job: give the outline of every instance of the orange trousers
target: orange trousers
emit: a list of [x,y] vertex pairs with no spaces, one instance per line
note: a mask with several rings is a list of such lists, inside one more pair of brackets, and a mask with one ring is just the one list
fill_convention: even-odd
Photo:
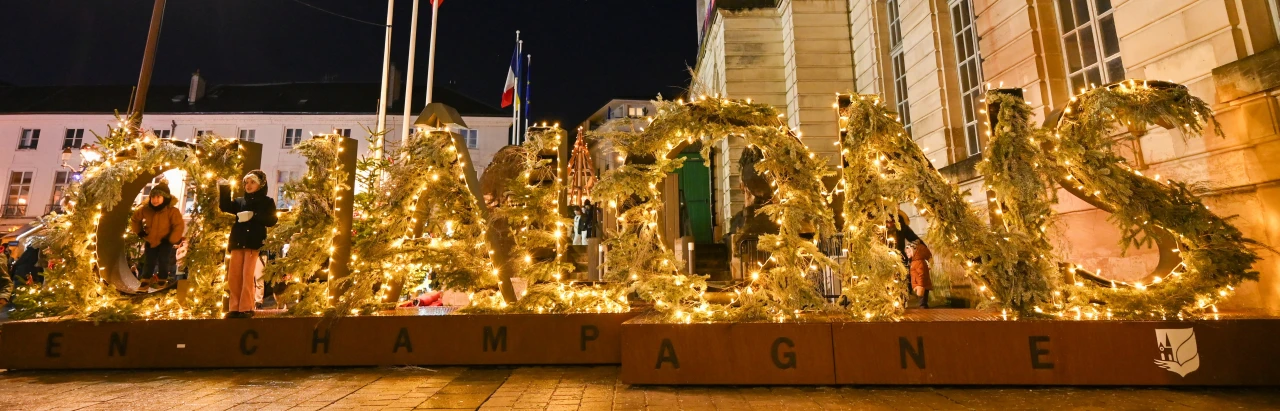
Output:
[[247,312],[254,311],[256,306],[255,296],[256,292],[255,283],[255,273],[258,262],[259,251],[254,249],[239,249],[231,251],[227,277],[229,296],[228,312]]

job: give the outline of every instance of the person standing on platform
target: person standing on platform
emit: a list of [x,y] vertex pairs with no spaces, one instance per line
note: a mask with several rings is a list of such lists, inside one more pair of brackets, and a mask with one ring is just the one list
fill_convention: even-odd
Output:
[[10,275],[9,268],[6,261],[4,266],[0,267],[0,312],[3,312],[6,307],[9,303],[12,297],[13,287],[13,282]]
[[920,299],[919,308],[928,308],[929,293],[932,288],[930,268],[929,262],[932,257],[931,252],[923,240],[917,239],[908,250],[908,255],[910,255],[910,279],[913,291]]
[[585,245],[585,236],[582,229],[582,220],[583,212],[581,207],[574,207],[574,215],[572,227],[572,245]]
[[[12,271],[15,260],[12,256],[12,248],[8,244],[4,244],[2,252],[3,252],[2,257],[0,261],[3,261],[3,270],[7,273],[12,273]],[[12,243],[16,245],[16,242]]]
[[277,224],[276,205],[274,200],[266,195],[268,188],[265,172],[255,169],[243,177],[244,196],[232,200],[230,188],[225,180],[219,180],[219,207],[222,212],[236,215],[236,221],[232,227],[228,245],[230,256],[227,277],[229,300],[227,318],[250,318],[254,316],[256,287],[255,273],[259,262],[259,254],[267,236],[267,228]]
[[597,219],[598,219],[598,210],[590,200],[584,200],[583,215],[581,220],[583,224],[580,229],[585,233],[583,235],[584,239],[594,238],[598,237],[598,233],[595,232]]
[[26,247],[21,253],[12,266],[12,280],[19,284],[37,284],[42,283],[41,268],[39,264],[39,249],[34,247],[29,240]]
[[131,230],[144,240],[144,265],[138,276],[140,282],[138,292],[160,290],[167,287],[173,273],[177,245],[182,242],[185,228],[185,222],[181,213],[173,204],[173,198],[170,194],[166,182],[162,181],[153,188],[148,197],[148,202],[137,209],[131,219]]

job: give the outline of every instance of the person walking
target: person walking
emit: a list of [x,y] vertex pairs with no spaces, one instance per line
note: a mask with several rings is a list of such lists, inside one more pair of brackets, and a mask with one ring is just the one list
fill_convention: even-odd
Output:
[[185,228],[185,222],[180,211],[175,207],[166,182],[161,182],[153,188],[148,197],[148,201],[133,212],[131,220],[131,230],[144,240],[144,265],[138,276],[140,283],[137,289],[138,292],[161,290],[168,287],[170,278],[173,274],[173,269],[176,256],[176,246],[182,242]]
[[923,240],[917,239],[908,251],[911,260],[910,265],[910,279],[913,291],[919,298],[919,308],[928,308],[929,293],[932,287],[929,262],[932,257],[931,252]]
[[236,215],[236,221],[232,226],[227,250],[231,253],[227,276],[229,295],[228,313],[225,318],[250,318],[254,316],[256,287],[255,273],[259,262],[259,255],[267,236],[267,229],[277,224],[276,205],[275,200],[267,196],[268,188],[265,172],[255,169],[243,177],[244,196],[232,199],[231,189],[225,180],[219,180],[219,207],[222,212]]

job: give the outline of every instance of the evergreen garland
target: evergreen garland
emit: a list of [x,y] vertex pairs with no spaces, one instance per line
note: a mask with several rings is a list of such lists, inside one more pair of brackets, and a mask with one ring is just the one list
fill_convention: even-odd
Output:
[[996,124],[983,159],[977,166],[977,171],[984,176],[986,187],[992,195],[990,202],[1001,223],[992,227],[995,235],[1005,238],[1022,248],[1017,251],[1023,260],[1018,268],[1026,273],[1022,285],[1036,291],[1036,298],[1018,305],[1022,314],[1032,314],[1024,309],[1029,307],[1039,315],[1045,310],[1039,304],[1061,302],[1056,292],[1051,298],[1046,293],[1060,285],[1061,281],[1058,259],[1047,236],[1047,228],[1051,221],[1052,205],[1054,201],[1053,180],[1044,172],[1047,168],[1041,166],[1045,161],[1041,144],[1048,139],[1048,132],[1029,126],[1033,115],[1028,105],[1011,95],[993,91],[984,96],[987,107],[1000,106]]
[[317,315],[323,312],[329,289],[316,274],[321,273],[331,256],[334,240],[339,234],[337,226],[337,205],[340,199],[336,194],[347,188],[346,179],[355,170],[343,170],[340,158],[343,137],[335,134],[317,136],[295,145],[294,150],[305,157],[308,170],[301,179],[284,183],[283,190],[293,202],[291,210],[280,217],[278,223],[270,229],[266,249],[281,250],[285,244],[289,245],[288,253],[268,263],[264,268],[264,281],[283,281],[288,278],[289,288],[284,292],[291,315]]
[[[617,131],[587,132],[586,137],[610,143],[623,164],[612,170],[605,171],[592,190],[592,198],[616,212],[616,220],[603,222],[613,227],[612,235],[601,243],[608,250],[604,276],[605,281],[628,284],[628,289],[659,312],[666,314],[669,320],[690,322],[696,312],[699,321],[712,318],[715,311],[701,298],[706,289],[705,276],[682,274],[676,264],[676,256],[661,239],[658,214],[665,207],[658,187],[668,174],[679,169],[685,159],[671,155],[673,150],[694,137],[671,133],[645,132],[643,127],[633,126],[634,132]],[[659,117],[665,111],[660,108]]]
[[844,193],[843,211],[846,258],[841,267],[843,280],[842,295],[850,310],[864,319],[895,318],[902,313],[907,288],[902,282],[908,277],[902,256],[888,241],[887,223],[897,221],[901,181],[891,168],[888,154],[893,154],[895,159],[902,156],[892,150],[882,151],[885,145],[893,146],[902,131],[887,113],[873,109],[879,108],[878,102],[866,107],[857,106],[866,103],[866,96],[858,96],[858,101],[845,113],[841,113],[841,180],[835,191]]
[[[927,236],[939,253],[960,259],[986,299],[1028,317],[1054,310],[1060,318],[1133,318],[1201,316],[1244,280],[1256,280],[1257,244],[1224,219],[1213,214],[1186,183],[1154,180],[1133,169],[1114,150],[1113,126],[1122,124],[1136,138],[1154,123],[1176,130],[1184,137],[1201,134],[1214,120],[1209,106],[1176,83],[1127,81],[1096,88],[1074,98],[1051,129],[1032,128],[1030,107],[1017,99],[993,92],[986,99],[1001,108],[979,171],[984,177],[999,224],[986,225],[906,134],[894,113],[874,96],[852,96],[840,112],[840,182],[829,191],[822,179],[835,174],[767,104],[705,97],[689,102],[657,101],[658,115],[636,132],[601,132],[589,136],[609,141],[626,164],[604,173],[592,196],[617,212],[605,278],[630,284],[626,289],[576,286],[561,280],[573,267],[562,260],[573,228],[558,212],[561,183],[540,153],[558,148],[564,133],[558,127],[535,130],[522,150],[526,172],[509,183],[503,205],[493,214],[513,231],[515,272],[532,284],[518,304],[509,304],[491,289],[499,283],[483,236],[488,227],[483,209],[467,186],[462,157],[453,133],[434,131],[416,133],[387,159],[362,159],[360,180],[371,189],[356,196],[357,208],[364,213],[355,225],[350,276],[311,282],[306,276],[321,271],[337,232],[334,193],[342,190],[345,179],[337,161],[341,138],[328,136],[304,142],[297,148],[308,159],[308,176],[285,187],[299,203],[272,231],[269,247],[291,242],[291,253],[267,266],[268,278],[295,277],[293,314],[370,314],[386,308],[400,296],[388,295],[391,283],[417,284],[429,278],[443,288],[475,292],[473,312],[615,312],[630,309],[626,294],[633,291],[672,322],[799,319],[799,313],[829,308],[807,277],[826,269],[840,271],[849,311],[859,319],[895,319],[902,311],[904,268],[899,254],[885,241],[886,224],[896,218],[898,205],[909,201],[934,222]],[[46,284],[14,295],[15,319],[57,316],[110,321],[144,318],[203,318],[219,316],[225,275],[225,243],[233,219],[218,210],[216,178],[237,178],[242,158],[237,140],[203,135],[188,147],[121,124],[98,141],[109,156],[87,168],[83,181],[68,187],[66,213],[43,218],[48,230],[36,239],[54,266],[46,272]],[[779,225],[779,234],[761,235],[760,248],[772,255],[726,307],[707,303],[705,276],[681,274],[658,232],[662,181],[684,164],[677,152],[697,140],[708,159],[710,147],[729,137],[743,138],[748,149],[763,156],[755,166],[775,190],[772,201],[760,209]],[[199,182],[192,192],[197,214],[188,228],[190,246],[185,262],[191,280],[190,301],[178,301],[166,292],[137,301],[102,283],[96,263],[96,230],[102,214],[120,202],[122,186],[146,172],[178,168]],[[1135,283],[1062,283],[1060,265],[1047,237],[1054,182],[1106,205],[1123,234],[1121,247],[1149,245],[1166,232],[1176,235],[1182,263],[1172,272]],[[818,244],[843,233],[842,264],[825,254]],[[836,228],[830,201],[843,192],[844,227]]]
[[[1038,238],[1013,230],[994,231],[977,216],[958,190],[939,173],[917,145],[908,136],[892,110],[881,103],[877,96],[852,96],[848,106],[841,110],[841,127],[844,131],[843,144],[846,148],[842,153],[846,163],[842,189],[846,191],[846,230],[850,249],[848,274],[852,284],[847,296],[869,318],[895,315],[901,310],[894,304],[900,299],[901,257],[886,246],[862,246],[873,241],[880,235],[880,226],[894,218],[898,204],[911,202],[933,223],[925,237],[939,255],[952,255],[966,263],[966,275],[981,283],[979,289],[987,301],[1005,305],[1024,315],[1033,315],[1038,306],[1052,304],[1050,283],[1045,275],[1045,267],[1052,267],[1051,261],[1042,258],[1032,245]],[[998,158],[983,168],[993,169],[1006,166],[1017,159]],[[1002,156],[1011,151],[1001,148]]]
[[1192,95],[1185,86],[1172,83],[1128,80],[1087,91],[1070,102],[1055,126],[1046,151],[1048,172],[1065,187],[1071,187],[1105,204],[1114,211],[1110,219],[1123,231],[1120,247],[1151,245],[1161,229],[1177,236],[1177,250],[1184,261],[1171,272],[1132,284],[1117,281],[1106,285],[1078,282],[1068,289],[1071,299],[1065,308],[1066,314],[1094,318],[1115,316],[1133,318],[1200,316],[1210,309],[1216,311],[1216,303],[1226,296],[1241,282],[1259,278],[1252,266],[1259,258],[1253,249],[1262,245],[1247,238],[1226,219],[1213,214],[1187,184],[1170,180],[1157,181],[1128,166],[1127,161],[1113,150],[1117,140],[1112,137],[1113,126],[1118,124],[1130,130],[1128,138],[1139,138],[1152,123],[1173,129],[1184,138],[1201,135],[1209,124],[1221,136],[1220,128],[1208,104]]
[[[107,136],[98,136],[98,144],[104,152],[104,158],[97,163],[87,164],[82,180],[67,187],[65,211],[41,218],[47,230],[36,238],[35,243],[54,265],[45,271],[45,284],[14,295],[15,319],[60,316],[98,321],[119,321],[143,318],[207,318],[220,316],[224,289],[226,243],[233,217],[218,210],[218,189],[215,182],[218,178],[238,179],[242,157],[238,140],[207,135],[198,137],[194,146],[180,145],[129,126],[137,123],[132,119],[121,119]],[[96,253],[97,229],[101,217],[121,200],[123,186],[135,180],[145,171],[161,171],[180,168],[193,180],[199,181],[188,194],[194,198],[196,214],[187,228],[188,248],[185,264],[190,281],[189,301],[179,301],[170,293],[158,293],[139,300],[125,295],[103,281],[100,276]]]
[[[823,309],[826,303],[807,276],[838,265],[818,248],[819,241],[836,233],[823,179],[831,173],[824,159],[819,159],[779,118],[783,116],[768,104],[706,97],[690,102],[657,101],[658,115],[637,133],[608,132],[600,137],[611,140],[619,155],[629,160],[626,164],[605,174],[592,193],[595,198],[608,199],[610,207],[620,207],[617,235],[609,241],[609,277],[634,281],[633,289],[670,320],[688,322],[695,320],[784,320],[797,317],[802,311]],[[663,205],[656,185],[682,165],[682,159],[671,157],[686,145],[700,140],[705,159],[713,145],[730,136],[742,137],[751,149],[759,149],[763,157],[754,167],[769,179],[775,191],[773,201],[760,209],[780,226],[780,233],[761,236],[761,249],[772,254],[762,271],[750,273],[751,282],[738,291],[732,307],[715,307],[704,301],[705,277],[682,275],[674,265],[674,256],[658,238],[657,216]]]
[[363,215],[353,224],[352,268],[349,277],[331,279],[330,292],[337,296],[329,299],[336,315],[372,314],[391,307],[401,296],[388,294],[393,283],[403,283],[407,290],[425,281],[427,276],[442,289],[470,291],[495,286],[498,280],[490,259],[484,235],[486,224],[480,205],[468,187],[464,167],[471,167],[464,162],[453,133],[440,130],[413,133],[403,147],[388,147],[388,159],[364,159],[360,165],[361,180],[371,189],[356,196],[356,207]]
[[530,128],[527,139],[518,149],[524,171],[507,183],[499,206],[492,211],[491,221],[502,221],[515,243],[511,252],[513,272],[526,280],[528,285],[515,304],[508,304],[499,293],[487,290],[472,296],[473,305],[464,310],[469,313],[546,313],[623,312],[630,310],[626,296],[621,287],[614,285],[581,286],[563,280],[573,269],[573,265],[563,260],[573,233],[572,220],[561,216],[559,198],[564,186],[550,158],[543,158],[543,154],[556,154],[564,142],[565,132],[557,126]]
[[531,128],[524,143],[518,147],[525,171],[506,183],[504,197],[491,216],[493,220],[501,219],[505,221],[515,245],[511,252],[515,273],[532,285],[545,282],[561,280],[572,271],[573,265],[562,260],[572,237],[572,220],[560,215],[559,198],[563,185],[552,159],[543,157],[544,153],[556,154],[565,137],[564,131],[558,127],[544,128]]

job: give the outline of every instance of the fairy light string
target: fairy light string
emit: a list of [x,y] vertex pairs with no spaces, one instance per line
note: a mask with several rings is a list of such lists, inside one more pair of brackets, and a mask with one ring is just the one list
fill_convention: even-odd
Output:
[[[805,145],[800,131],[790,129],[781,119],[785,116],[766,104],[704,96],[688,101],[657,101],[657,116],[645,120],[648,125],[630,128],[631,132],[607,131],[594,135],[611,143],[624,165],[605,173],[593,192],[593,197],[607,201],[610,208],[617,210],[616,235],[607,241],[609,265],[606,277],[618,281],[631,281],[633,290],[671,322],[754,320],[785,321],[798,319],[802,313],[827,309],[825,299],[817,292],[809,276],[839,265],[820,250],[819,243],[835,234],[834,220],[823,179],[833,174],[826,161]],[[762,159],[754,167],[769,180],[774,191],[773,200],[760,210],[779,226],[779,233],[760,236],[760,248],[772,255],[764,265],[748,274],[749,281],[735,289],[729,305],[707,303],[705,276],[683,274],[676,266],[673,252],[660,240],[658,216],[663,205],[658,184],[683,164],[677,153],[693,143],[700,143],[703,158],[710,158],[710,148],[729,138],[741,138],[749,149],[759,149]]]
[[516,148],[521,172],[505,184],[502,202],[492,213],[492,219],[503,221],[514,244],[511,253],[514,272],[528,284],[514,304],[508,304],[498,292],[490,290],[472,295],[472,306],[463,311],[470,313],[597,313],[630,311],[630,306],[622,287],[616,284],[581,284],[571,281],[573,266],[565,258],[573,233],[572,220],[560,214],[559,195],[565,190],[565,183],[558,174],[556,165],[551,159],[566,142],[567,134],[556,124],[544,124],[530,128],[526,141]]
[[403,284],[402,293],[420,291],[435,283],[438,289],[471,292],[496,286],[499,282],[485,240],[487,224],[477,199],[473,196],[466,179],[465,168],[472,167],[464,162],[453,133],[445,129],[421,127],[399,145],[388,146],[386,159],[365,158],[360,161],[358,176],[369,189],[356,195],[355,206],[359,217],[354,221],[350,275],[332,280],[339,293],[329,297],[329,306],[315,311],[331,308],[334,316],[378,314],[393,307],[402,295],[392,295],[393,284]]
[[293,150],[306,159],[307,171],[300,179],[284,182],[281,190],[289,198],[277,198],[277,205],[288,201],[291,205],[289,212],[282,212],[276,225],[270,229],[265,249],[282,250],[288,245],[288,251],[267,263],[264,268],[264,280],[289,284],[278,302],[284,304],[290,315],[317,315],[326,311],[329,292],[326,282],[328,275],[326,264],[332,256],[335,240],[342,234],[338,230],[338,205],[343,198],[335,194],[347,189],[347,176],[355,170],[346,170],[341,163],[342,142],[345,137],[335,134],[326,134],[313,137],[294,146]]
[[[647,304],[669,322],[802,320],[803,314],[822,311],[865,320],[895,320],[902,312],[905,272],[887,232],[901,205],[908,203],[932,223],[926,237],[937,253],[960,261],[984,304],[1002,309],[1003,318],[1040,317],[1076,319],[1216,317],[1217,305],[1243,281],[1256,280],[1259,244],[1207,208],[1195,186],[1144,174],[1115,151],[1117,126],[1136,139],[1155,123],[1186,139],[1219,128],[1208,104],[1174,83],[1128,80],[1081,90],[1048,127],[1034,128],[1030,106],[1016,98],[992,91],[983,101],[987,110],[999,106],[998,123],[982,122],[990,143],[978,167],[995,221],[989,225],[905,132],[894,111],[876,96],[838,95],[839,154],[835,169],[782,120],[784,116],[766,104],[704,96],[688,101],[657,101],[656,117],[632,120],[631,131],[591,131],[584,136],[610,143],[621,166],[604,173],[591,195],[617,217],[608,222],[606,284],[574,284],[565,256],[573,228],[560,213],[559,195],[564,183],[541,154],[559,149],[566,135],[558,126],[535,128],[520,154],[525,172],[508,183],[502,205],[488,218],[467,184],[466,163],[454,135],[446,130],[421,129],[384,159],[362,159],[357,171],[340,165],[341,136],[323,135],[297,146],[309,163],[306,176],[284,186],[298,204],[271,233],[270,246],[291,243],[291,253],[267,266],[269,278],[294,280],[292,315],[365,315],[383,312],[398,300],[393,283],[415,292],[429,286],[470,292],[474,303],[469,312],[623,312]],[[83,179],[67,188],[65,212],[42,217],[47,229],[33,243],[49,256],[46,284],[15,295],[15,318],[62,317],[108,321],[169,318],[207,318],[221,315],[230,217],[217,210],[217,179],[238,180],[243,157],[238,140],[202,135],[191,145],[161,139],[123,119],[99,142],[106,157],[86,164]],[[748,272],[726,305],[708,302],[706,277],[683,271],[662,239],[663,181],[684,164],[679,152],[698,143],[706,159],[714,146],[732,137],[761,159],[753,166],[769,183],[774,195],[760,210],[778,225],[779,233],[760,236],[760,248],[771,257]],[[186,171],[195,203],[185,264],[191,280],[183,300],[168,292],[131,298],[103,282],[97,254],[97,235],[102,219],[121,200],[123,186],[143,175],[173,169]],[[1122,233],[1121,248],[1163,244],[1155,239],[1167,232],[1181,261],[1174,269],[1135,281],[1118,281],[1065,260],[1054,251],[1050,237],[1056,184],[1106,206]],[[485,239],[490,219],[503,219],[514,240],[513,271],[532,284],[514,305],[495,291],[500,282]],[[335,250],[337,214],[356,211],[349,277],[333,278],[324,266]],[[835,271],[844,285],[840,310],[817,294],[810,275]],[[356,210],[339,209],[346,173],[355,172],[367,190],[356,195]],[[837,228],[832,205],[842,200],[843,226]],[[843,238],[838,249],[821,246],[833,238]],[[832,188],[823,179],[838,176]]]
[[[900,300],[901,261],[897,251],[884,247],[859,245],[885,224],[895,219],[899,204],[910,203],[932,224],[924,236],[936,255],[948,255],[963,263],[966,276],[976,283],[980,305],[1005,307],[1023,315],[1035,313],[1035,306],[1051,302],[1051,291],[1037,267],[1039,257],[1025,245],[1030,240],[1020,233],[1006,231],[996,232],[983,221],[964,199],[964,195],[935,168],[924,152],[906,133],[892,108],[873,95],[851,95],[842,98],[847,104],[839,110],[844,139],[842,150],[846,163],[842,187],[846,193],[846,231],[854,240],[850,241],[849,277],[853,292],[846,296],[856,304],[866,305],[864,316],[890,315],[901,311],[893,304]],[[893,254],[891,259],[884,258],[884,254]]]
[[[1133,168],[1115,149],[1114,127],[1129,129],[1128,139],[1141,137],[1152,123],[1174,130],[1182,139],[1200,135],[1210,123],[1219,130],[1208,105],[1190,94],[1186,87],[1174,83],[1127,81],[1082,90],[1064,109],[1062,117],[1043,130],[1031,127],[1031,108],[1019,99],[995,91],[986,95],[984,113],[997,105],[1000,109],[996,126],[982,122],[991,142],[979,166],[997,223],[986,227],[938,172],[919,173],[930,168],[922,152],[905,138],[867,151],[841,141],[846,164],[841,188],[853,196],[868,189],[877,169],[865,171],[868,156],[875,167],[891,167],[880,179],[908,179],[916,187],[902,191],[916,198],[910,200],[932,223],[928,236],[931,244],[966,264],[966,275],[976,282],[982,299],[1002,308],[1003,318],[1030,316],[1088,320],[1122,318],[1216,318],[1217,302],[1228,296],[1241,281],[1258,278],[1250,266],[1259,259],[1254,249],[1264,247],[1209,211],[1189,184],[1148,176]],[[1164,230],[1178,236],[1174,251],[1184,259],[1173,270],[1133,283],[1105,279],[1055,255],[1049,239],[1055,185],[1061,185],[1115,210],[1111,219],[1122,229],[1121,249],[1159,243],[1155,240]],[[901,135],[894,113],[874,96],[849,96],[849,104],[841,110],[841,132],[861,138]],[[861,190],[852,185],[863,181]],[[882,274],[876,284],[889,277]]]
[[[1247,237],[1225,218],[1212,213],[1201,198],[1202,190],[1183,182],[1146,175],[1134,168],[1115,149],[1116,144],[1141,137],[1151,125],[1159,125],[1183,140],[1203,135],[1210,128],[1218,137],[1223,135],[1208,103],[1192,95],[1187,87],[1172,82],[1128,80],[1085,90],[1071,100],[1056,123],[1051,125],[1052,136],[1046,144],[1046,172],[1064,186],[1070,186],[1113,209],[1111,219],[1122,231],[1121,248],[1159,245],[1155,239],[1164,231],[1176,236],[1175,251],[1183,261],[1168,273],[1155,273],[1136,282],[1112,281],[1105,282],[1083,281],[1083,266],[1071,265],[1078,280],[1063,287],[1070,298],[1059,311],[1058,316],[1085,318],[1216,318],[1217,303],[1229,296],[1242,281],[1259,279],[1252,267],[1259,259],[1256,250],[1267,247]],[[1131,132],[1119,140],[1113,137],[1116,126]]]
[[[150,131],[133,128],[134,120],[119,118],[108,134],[96,137],[103,157],[96,161],[86,161],[82,179],[66,188],[64,211],[41,217],[46,230],[34,238],[33,245],[40,248],[52,264],[44,273],[45,284],[15,295],[15,319],[60,317],[107,321],[172,318],[206,318],[220,316],[225,292],[222,281],[226,239],[233,219],[217,210],[218,190],[215,181],[220,178],[237,179],[243,158],[238,140],[208,135],[197,137],[193,144],[178,144],[171,140],[161,139]],[[124,239],[97,238],[97,230],[103,216],[120,202],[124,185],[147,173],[157,173],[172,169],[185,171],[189,180],[187,195],[194,200],[194,213],[187,229],[188,250],[184,263],[190,281],[183,301],[171,293],[156,293],[143,297],[126,295],[104,281],[103,276],[118,274],[98,265],[97,246],[101,241],[122,241],[137,244],[127,232]]]

